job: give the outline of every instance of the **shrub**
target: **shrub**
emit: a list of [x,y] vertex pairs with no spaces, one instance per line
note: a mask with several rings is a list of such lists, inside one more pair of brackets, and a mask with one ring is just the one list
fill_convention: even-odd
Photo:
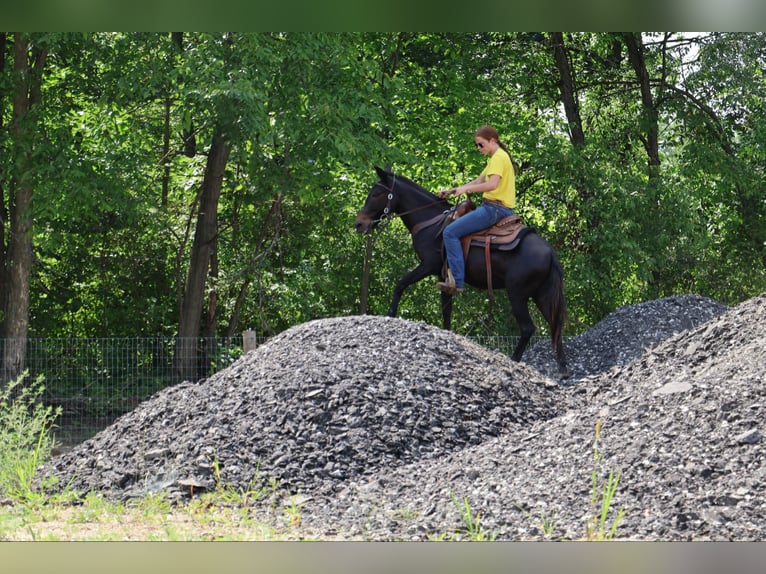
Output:
[[32,382],[26,381],[28,374],[24,373],[17,379],[6,384],[0,393],[0,495],[23,502],[34,495],[34,480],[39,465],[49,459],[54,445],[54,441],[51,431],[56,418],[60,415],[60,409],[55,410],[51,407],[44,405],[39,401],[44,389],[42,376]]

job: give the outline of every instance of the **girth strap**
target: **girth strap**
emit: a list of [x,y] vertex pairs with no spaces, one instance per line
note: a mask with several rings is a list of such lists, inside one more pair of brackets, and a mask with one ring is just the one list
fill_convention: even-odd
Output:
[[486,273],[488,294],[491,301],[494,301],[494,297],[492,283],[491,258],[490,247],[492,240],[492,236],[488,235],[485,238],[485,243],[484,248]]
[[483,244],[484,248],[487,285],[488,293],[490,300],[494,300],[492,281],[491,258],[491,247],[493,244],[497,246],[503,246],[513,249],[522,232],[530,229],[522,223],[520,216],[514,214],[506,217],[501,220],[496,224],[488,229],[467,235],[461,238],[464,256],[466,260],[472,242],[477,242],[474,244]]

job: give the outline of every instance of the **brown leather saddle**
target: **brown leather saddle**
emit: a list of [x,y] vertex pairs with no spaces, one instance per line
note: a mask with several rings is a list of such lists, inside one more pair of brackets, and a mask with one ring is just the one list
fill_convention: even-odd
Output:
[[[465,259],[471,247],[482,247],[484,251],[489,299],[494,299],[491,277],[492,277],[490,251],[494,249],[505,251],[511,251],[517,248],[524,236],[528,233],[535,230],[523,224],[522,219],[519,215],[514,214],[503,218],[491,227],[462,237],[461,241]],[[467,199],[457,205],[455,209],[448,218],[448,223],[458,218],[468,212],[477,208],[471,199]]]

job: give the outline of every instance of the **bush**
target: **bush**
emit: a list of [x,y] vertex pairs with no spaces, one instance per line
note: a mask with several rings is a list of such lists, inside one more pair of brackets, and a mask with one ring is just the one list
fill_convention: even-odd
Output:
[[39,400],[44,390],[41,376],[33,382],[26,381],[27,374],[23,373],[17,380],[7,383],[0,394],[0,496],[22,501],[33,496],[33,483],[38,466],[50,458],[55,443],[51,432],[54,422],[60,413],[60,409],[55,410],[51,407],[43,405]]

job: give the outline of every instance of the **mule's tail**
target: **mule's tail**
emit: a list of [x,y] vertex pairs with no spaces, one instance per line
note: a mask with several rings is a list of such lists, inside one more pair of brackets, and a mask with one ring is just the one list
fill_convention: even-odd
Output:
[[559,367],[559,371],[563,374],[567,372],[565,352],[563,342],[563,332],[567,316],[566,303],[564,293],[563,268],[555,251],[551,250],[551,261],[549,273],[545,286],[544,304],[547,308],[550,319],[551,339],[553,350],[556,355]]

